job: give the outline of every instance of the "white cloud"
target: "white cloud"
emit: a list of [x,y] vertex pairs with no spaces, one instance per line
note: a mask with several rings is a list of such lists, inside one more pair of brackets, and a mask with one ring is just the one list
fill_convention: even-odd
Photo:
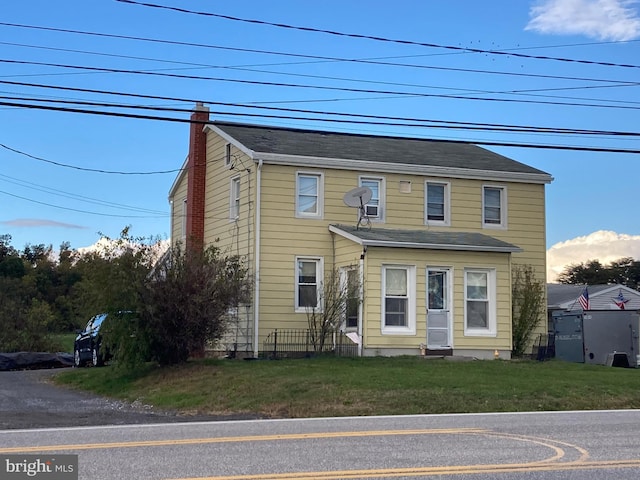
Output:
[[525,29],[544,34],[569,35],[582,35],[600,40],[626,41],[640,38],[640,15],[636,6],[638,1],[624,0],[539,0],[530,10],[530,20]]
[[592,260],[597,260],[604,265],[624,257],[632,257],[640,260],[640,235],[630,235],[601,230],[587,235],[555,244],[547,250],[547,282],[555,282],[558,275],[569,265],[582,263]]

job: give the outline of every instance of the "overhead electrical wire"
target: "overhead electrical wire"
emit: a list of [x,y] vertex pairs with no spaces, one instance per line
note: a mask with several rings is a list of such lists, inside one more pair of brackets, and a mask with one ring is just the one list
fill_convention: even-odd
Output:
[[[459,122],[434,120],[405,117],[392,117],[351,113],[319,111],[276,107],[256,106],[219,102],[205,102],[211,104],[276,111],[283,111],[330,116],[349,117],[350,119],[342,120],[323,118],[312,119],[308,117],[297,117],[278,115],[256,114],[248,114],[236,112],[216,112],[223,115],[254,116],[264,118],[273,118],[293,120],[310,120],[327,121],[343,123],[359,123],[371,125],[379,125],[413,127],[425,127],[443,129],[455,129],[506,132],[511,133],[528,133],[574,135],[590,135],[640,137],[638,132],[611,131],[584,129],[572,129],[549,127],[540,127],[498,124],[474,124],[470,122]],[[108,107],[138,110],[181,113],[191,113],[194,109],[171,107],[111,103],[77,100],[57,100],[10,96],[0,96],[0,100],[34,101],[68,105],[78,105],[100,107]],[[354,118],[361,118],[374,119],[369,121],[359,121]],[[171,173],[167,171],[163,172],[149,172],[152,173]],[[412,123],[398,123],[402,121]],[[419,125],[425,123],[429,125]]]
[[106,217],[125,218],[165,218],[169,216],[169,214],[157,215],[153,216],[147,215],[123,215],[95,212],[66,207],[61,206],[39,201],[0,190],[0,194],[2,194],[23,200],[42,205],[54,208],[71,211],[82,213],[86,214],[95,215]]
[[[470,126],[478,126],[516,128],[524,128],[544,131],[542,132],[561,130],[571,133],[578,131],[574,129],[559,129],[555,127],[542,127],[507,124],[468,122],[408,117],[385,116],[361,114],[352,112],[348,113],[322,110],[316,110],[270,106],[257,104],[254,102],[243,104],[228,102],[222,102],[210,100],[145,94],[108,90],[92,89],[84,88],[4,80],[0,80],[0,84],[67,91],[137,98],[148,100],[158,100],[194,104],[200,101],[210,105],[214,105],[273,111],[284,111],[288,112],[335,116],[409,121]],[[630,104],[640,104],[640,102],[629,101]],[[595,132],[593,129],[588,132]]]
[[[141,70],[134,70],[99,67],[95,67],[45,62],[37,62],[20,60],[0,59],[0,63],[36,65],[108,73],[117,73],[156,76],[195,80],[202,80],[226,82],[256,85],[334,91],[341,91],[353,93],[380,94],[413,97],[437,98],[482,101],[552,105],[625,109],[635,109],[637,108],[624,105],[605,105],[590,103],[556,102],[537,100],[477,97],[451,94],[436,94],[382,90],[366,89],[319,85],[309,85],[279,82],[274,82],[240,79],[232,79],[220,77],[203,76],[176,74],[164,72]],[[635,82],[629,85],[639,85],[640,83]]]
[[102,199],[98,199],[74,194],[64,191],[22,180],[2,174],[0,174],[0,181],[2,181],[34,190],[56,195],[97,205],[134,211],[151,214],[163,215],[167,215],[167,212],[149,209],[111,202],[106,201]]
[[[74,166],[38,157],[0,143],[0,147],[12,152],[43,162],[58,166],[82,171],[107,174],[132,175],[151,175],[173,173],[179,172],[182,169],[176,169],[160,171],[149,171],[145,172],[137,171],[127,172],[110,170],[89,168],[85,167]],[[94,112],[88,111],[84,113],[96,113]],[[1,105],[4,102],[0,102]]]
[[556,61],[563,62],[626,68],[640,68],[640,65],[624,64],[617,63],[537,55],[532,55],[515,52],[507,52],[500,50],[489,50],[476,48],[446,45],[433,43],[421,42],[403,39],[394,39],[376,36],[352,33],[347,33],[324,29],[258,20],[254,19],[247,19],[233,16],[193,10],[183,8],[133,0],[115,0],[118,2],[152,8],[174,11],[187,14],[218,18],[238,22],[269,26],[293,30],[326,34],[336,36],[372,40],[380,42],[400,44],[442,49],[462,52],[479,53],[503,56],[510,56],[521,58]]
[[[317,59],[323,62],[345,62],[369,64],[374,65],[448,71],[467,73],[486,74],[532,78],[596,82],[604,82],[618,84],[625,84],[630,82],[622,80],[541,74],[449,67],[376,61],[380,58],[396,58],[398,57],[359,58],[361,59],[298,54],[265,50],[247,49],[204,44],[186,44],[191,46],[206,47],[234,51],[263,54]],[[172,61],[161,59],[120,55],[69,49],[63,49],[47,46],[38,46],[22,44],[18,44],[11,42],[0,42],[1,44],[51,50],[111,57],[187,65],[195,67],[246,70],[252,71],[249,67],[281,66],[302,65],[310,62],[291,62],[267,63],[232,66],[220,66],[188,62]],[[151,42],[174,43],[172,41],[106,34],[98,34],[112,37]],[[69,30],[70,33],[89,35],[96,35],[96,32],[86,32],[74,30]],[[19,25],[26,28],[36,28],[36,27]],[[288,76],[291,73],[280,73]],[[50,27],[37,27],[50,29]],[[0,26],[5,24],[0,21]],[[56,31],[61,29],[51,29]]]
[[[509,142],[487,141],[483,140],[465,141],[458,140],[428,139],[434,142],[464,144],[472,144],[488,146],[516,147],[538,149],[564,150],[615,153],[626,153],[635,154],[640,153],[640,149],[630,149],[558,145]],[[61,107],[46,105],[20,104],[12,102],[0,101],[0,105],[27,108],[47,110],[72,113],[77,113],[149,120],[159,120],[172,122],[191,123],[201,123],[206,124],[214,122],[193,122],[189,119],[169,117],[164,117],[156,115],[147,115],[133,114],[122,112],[100,111],[66,107]],[[309,117],[309,121],[333,122],[336,120],[314,119]],[[227,113],[230,115],[241,115],[245,116],[248,114],[241,114]],[[282,116],[277,117],[286,119],[290,117]],[[368,123],[355,121],[349,123]],[[110,173],[106,171],[102,173]],[[255,114],[258,117],[262,116]]]

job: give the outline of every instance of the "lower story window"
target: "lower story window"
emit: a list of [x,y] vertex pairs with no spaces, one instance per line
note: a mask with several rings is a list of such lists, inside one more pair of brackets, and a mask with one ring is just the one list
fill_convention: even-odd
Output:
[[383,333],[391,333],[408,334],[415,333],[415,267],[411,266],[383,266],[383,321],[382,329]]
[[316,309],[319,305],[319,294],[318,289],[321,276],[321,264],[322,266],[321,258],[296,258],[296,310]]
[[495,271],[491,269],[467,269],[465,272],[465,334],[470,335],[495,335],[496,331],[496,320]]

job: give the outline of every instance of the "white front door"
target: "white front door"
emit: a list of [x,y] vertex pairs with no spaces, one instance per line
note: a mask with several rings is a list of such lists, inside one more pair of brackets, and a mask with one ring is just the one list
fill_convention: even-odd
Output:
[[450,292],[450,270],[447,268],[439,268],[427,267],[427,291],[426,295],[427,307],[427,349],[448,349],[452,348],[451,335],[451,322],[450,307],[451,303]]

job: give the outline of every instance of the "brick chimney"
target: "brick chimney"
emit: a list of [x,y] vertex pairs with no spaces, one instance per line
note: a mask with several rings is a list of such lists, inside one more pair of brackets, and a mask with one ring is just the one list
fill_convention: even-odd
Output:
[[190,118],[190,132],[188,162],[187,161],[188,175],[186,238],[187,248],[202,248],[204,244],[205,193],[206,189],[206,135],[204,131],[205,124],[209,121],[209,108],[198,102]]

